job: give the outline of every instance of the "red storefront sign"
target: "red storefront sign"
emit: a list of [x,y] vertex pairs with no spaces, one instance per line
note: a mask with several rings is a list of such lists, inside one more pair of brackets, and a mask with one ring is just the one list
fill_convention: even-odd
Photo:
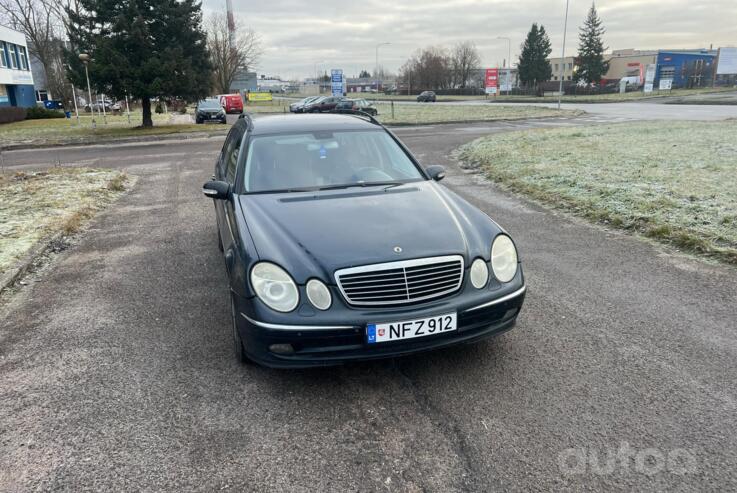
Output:
[[486,69],[485,80],[485,89],[487,94],[496,94],[498,86],[498,68],[493,68],[491,69]]

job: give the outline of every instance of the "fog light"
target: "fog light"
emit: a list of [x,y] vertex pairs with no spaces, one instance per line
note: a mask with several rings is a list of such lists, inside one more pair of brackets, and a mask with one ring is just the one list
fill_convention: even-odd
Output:
[[290,344],[273,344],[269,346],[269,351],[276,354],[281,354],[285,355],[294,353],[294,347]]

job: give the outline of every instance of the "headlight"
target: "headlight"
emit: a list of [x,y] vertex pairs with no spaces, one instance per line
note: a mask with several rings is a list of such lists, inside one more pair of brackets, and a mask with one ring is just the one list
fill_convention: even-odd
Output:
[[275,310],[281,312],[288,312],[292,310],[297,306],[299,299],[298,291],[295,283],[285,270],[271,263],[265,262],[260,262],[253,267],[250,278],[252,286],[256,294],[266,305]]
[[488,277],[488,270],[486,262],[482,259],[476,259],[472,264],[470,272],[470,277],[472,285],[476,288],[480,289],[487,285]]
[[330,291],[324,283],[316,279],[310,279],[306,285],[306,292],[309,300],[318,310],[327,310],[330,306],[332,301]]
[[518,266],[518,259],[515,247],[511,239],[505,235],[498,235],[494,241],[491,250],[491,263],[494,274],[500,282],[509,282],[515,277]]

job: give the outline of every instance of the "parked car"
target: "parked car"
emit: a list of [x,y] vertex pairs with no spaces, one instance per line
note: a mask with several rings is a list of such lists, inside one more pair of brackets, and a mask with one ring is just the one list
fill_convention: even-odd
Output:
[[226,114],[218,99],[204,99],[198,103],[195,112],[195,120],[197,124],[207,123],[208,122],[225,124],[227,122],[226,118]]
[[378,113],[377,109],[369,102],[364,99],[346,99],[339,102],[335,107],[334,112],[341,113],[348,113],[361,112],[376,116]]
[[307,113],[327,112],[332,111],[339,102],[345,100],[346,98],[342,96],[330,96],[326,97],[323,97],[307,104],[303,106],[302,112]]
[[243,101],[241,98],[240,94],[226,94],[220,95],[218,97],[220,104],[224,109],[226,113],[231,114],[241,114],[244,108]]
[[306,105],[324,97],[320,96],[311,96],[306,98],[305,98],[290,104],[289,111],[293,113],[301,113]]
[[424,91],[419,95],[416,97],[417,102],[436,102],[436,94],[432,91]]
[[93,102],[91,106],[89,103],[84,106],[84,111],[89,113],[94,110],[96,112],[100,111],[111,112],[113,104],[111,100],[106,99],[105,101],[100,100]]
[[227,137],[215,167],[214,179],[203,184],[203,193],[214,200],[219,248],[223,251],[229,288],[230,318],[236,356],[243,362],[252,361],[271,367],[305,367],[396,356],[474,341],[512,329],[525,298],[525,282],[515,245],[509,235],[484,213],[439,183],[445,175],[442,165],[423,168],[398,138],[381,125],[355,115],[326,114],[320,115],[272,115],[254,119],[240,117]]

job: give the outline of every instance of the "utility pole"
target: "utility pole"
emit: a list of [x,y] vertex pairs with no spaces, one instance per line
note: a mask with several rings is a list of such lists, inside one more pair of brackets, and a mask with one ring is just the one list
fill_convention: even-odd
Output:
[[507,92],[508,94],[511,93],[511,39],[508,37],[501,37],[501,36],[496,38],[498,39],[506,40],[508,45],[508,56],[506,61],[504,64],[503,68],[505,68],[508,63],[510,68],[506,72],[505,80],[509,88]]
[[92,125],[93,131],[96,127],[96,121],[95,121],[92,96],[90,82],[88,72],[88,64],[90,60],[90,56],[85,53],[79,54],[79,59],[84,63],[85,69],[86,78],[88,89],[88,97],[89,95],[88,104],[90,105],[90,109],[92,120]]
[[566,4],[564,25],[563,40],[560,78],[559,85],[559,90],[557,107],[559,111],[561,108],[561,102],[563,87],[563,79],[565,64],[565,47],[567,28],[567,23],[569,4],[569,0],[566,0]]

